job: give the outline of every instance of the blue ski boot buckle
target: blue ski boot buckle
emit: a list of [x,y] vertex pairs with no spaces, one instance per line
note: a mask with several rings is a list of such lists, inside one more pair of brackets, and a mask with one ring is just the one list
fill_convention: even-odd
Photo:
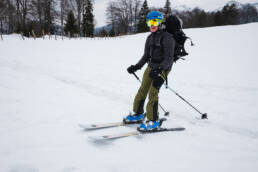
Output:
[[162,118],[162,119],[155,121],[146,121],[146,123],[144,123],[140,124],[140,125],[137,129],[138,131],[143,133],[144,132],[151,132],[159,130],[162,124],[166,119],[167,118]]
[[141,114],[137,115],[139,114],[135,114],[133,115],[130,114],[124,118],[123,121],[125,124],[139,124],[143,122],[146,116],[145,114]]

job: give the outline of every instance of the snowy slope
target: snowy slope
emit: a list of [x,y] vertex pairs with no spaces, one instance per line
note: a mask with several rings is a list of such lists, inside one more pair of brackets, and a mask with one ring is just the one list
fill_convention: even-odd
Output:
[[[258,23],[244,25],[217,27],[201,29],[189,29],[184,31],[194,40],[196,46],[191,48],[188,41],[187,48],[190,54],[185,61],[178,61],[169,77],[169,85],[204,112],[208,112],[209,120],[205,121],[195,119],[200,116],[177,97],[164,88],[161,89],[160,102],[171,114],[170,120],[163,125],[168,126],[184,126],[187,130],[183,132],[171,133],[162,133],[140,137],[134,137],[117,140],[108,144],[97,144],[88,140],[89,136],[128,131],[133,131],[133,128],[123,127],[91,132],[84,132],[78,127],[78,123],[111,122],[119,121],[131,109],[134,96],[139,86],[137,80],[126,72],[126,68],[130,65],[136,63],[143,53],[143,46],[148,33],[107,40],[103,39],[59,40],[39,40],[27,39],[23,41],[18,35],[4,36],[4,41],[0,41],[0,164],[0,172],[79,172],[92,171],[123,172],[140,171],[215,172],[242,171],[255,172],[258,168],[258,79],[257,75],[258,55],[257,47],[258,33]],[[143,70],[136,73],[141,77]]]

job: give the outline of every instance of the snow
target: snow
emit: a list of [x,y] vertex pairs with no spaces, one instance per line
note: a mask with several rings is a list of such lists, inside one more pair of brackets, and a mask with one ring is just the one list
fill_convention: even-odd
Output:
[[[180,61],[175,64],[169,76],[169,85],[180,94],[203,112],[208,112],[209,120],[199,120],[199,114],[192,109],[171,92],[163,87],[160,94],[160,102],[165,109],[170,111],[172,117],[163,125],[168,127],[183,126],[187,130],[182,132],[160,133],[138,137],[129,137],[102,144],[98,144],[89,140],[89,136],[95,136],[135,131],[133,127],[123,127],[87,132],[78,127],[79,124],[118,122],[131,110],[134,96],[139,86],[138,81],[125,71],[128,66],[137,62],[143,53],[144,43],[148,33],[109,39],[74,39],[56,40],[30,39],[22,40],[19,35],[3,35],[4,40],[0,42],[0,163],[0,172],[72,172],[101,171],[120,172],[141,171],[214,172],[242,171],[255,172],[258,168],[258,79],[256,75],[258,62],[257,39],[258,22],[244,25],[216,27],[199,29],[185,29],[186,34],[192,38],[197,46],[191,47],[189,41],[186,48],[190,54],[185,61]],[[136,74],[142,77],[143,69]]]

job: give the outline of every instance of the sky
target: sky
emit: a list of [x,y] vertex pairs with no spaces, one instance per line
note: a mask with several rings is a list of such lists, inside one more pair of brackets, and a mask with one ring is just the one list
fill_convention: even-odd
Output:
[[[171,4],[181,4],[191,8],[197,7],[197,6],[207,11],[213,10],[221,7],[230,0],[179,0],[170,0]],[[106,19],[105,15],[106,11],[106,8],[109,2],[113,1],[117,1],[115,0],[94,0],[94,14],[96,23],[96,27],[98,27],[106,25]],[[165,3],[166,0],[148,0],[148,3],[149,7],[155,6],[156,7],[163,7]],[[258,2],[258,0],[237,0],[238,2],[243,3],[251,3]]]

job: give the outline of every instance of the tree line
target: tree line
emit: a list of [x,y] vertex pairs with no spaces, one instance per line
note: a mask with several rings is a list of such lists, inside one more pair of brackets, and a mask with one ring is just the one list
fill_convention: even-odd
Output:
[[36,35],[40,36],[45,33],[56,34],[68,34],[68,33],[72,36],[76,34],[89,37],[93,36],[94,30],[94,21],[92,0],[0,0],[0,31],[6,33],[23,33],[23,35],[27,36],[31,33],[32,29]]
[[183,20],[184,24],[184,28],[208,27],[217,26],[228,25],[232,25],[243,24],[253,22],[258,22],[258,12],[255,6],[254,6],[250,4],[246,4],[241,8],[237,8],[235,4],[228,5],[227,3],[221,10],[220,10],[213,12],[206,12],[202,9],[198,8],[193,9],[192,11],[180,12],[176,12],[177,15]]
[[43,32],[53,34],[65,34],[71,36],[71,37],[77,35],[88,37],[98,36],[102,37],[147,32],[148,30],[145,18],[149,11],[158,10],[164,13],[165,16],[172,14],[178,15],[182,19],[184,28],[204,27],[228,25],[241,24],[258,21],[258,13],[256,8],[250,4],[246,4],[241,8],[237,8],[235,4],[225,5],[222,9],[211,12],[207,12],[199,8],[195,8],[191,10],[179,11],[171,4],[170,0],[166,0],[163,8],[148,7],[148,0],[114,0],[109,3],[106,10],[106,14],[107,26],[94,33],[95,23],[93,12],[93,0],[0,0],[0,31],[4,33],[22,33],[26,36],[29,36],[31,31],[33,30],[37,36],[42,36]]
[[182,19],[183,23],[183,28],[208,27],[214,26],[231,25],[249,23],[258,21],[258,12],[255,6],[248,4],[243,5],[243,7],[238,9],[235,4],[228,5],[230,4],[225,5],[222,9],[212,12],[206,12],[202,9],[198,8],[195,8],[191,10],[181,11],[176,10],[171,3],[170,0],[166,0],[163,8],[154,8],[156,7],[149,8],[147,0],[144,0],[143,3],[138,0],[116,0],[109,3],[106,13],[107,13],[107,19],[108,23],[111,27],[112,34],[126,34],[146,32],[149,30],[146,24],[145,18],[149,11],[156,10],[162,11],[165,17],[172,14],[177,15]]

